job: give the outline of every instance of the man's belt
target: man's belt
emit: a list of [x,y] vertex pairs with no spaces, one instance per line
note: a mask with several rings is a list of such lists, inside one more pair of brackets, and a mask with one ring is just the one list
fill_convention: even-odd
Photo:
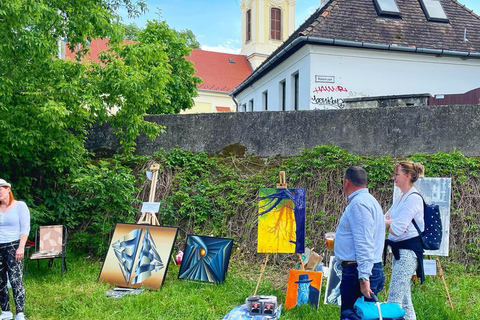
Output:
[[349,265],[356,264],[358,263],[355,261],[342,261],[341,265],[342,267],[343,268],[344,268]]

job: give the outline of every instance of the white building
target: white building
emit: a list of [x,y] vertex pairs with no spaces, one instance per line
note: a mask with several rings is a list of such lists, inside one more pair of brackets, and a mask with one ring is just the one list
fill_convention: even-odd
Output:
[[432,95],[462,93],[480,87],[480,17],[455,0],[328,0],[308,19],[244,81],[231,92],[231,96],[237,101],[240,111],[256,111],[269,110],[276,111],[343,108],[345,98],[428,93]]

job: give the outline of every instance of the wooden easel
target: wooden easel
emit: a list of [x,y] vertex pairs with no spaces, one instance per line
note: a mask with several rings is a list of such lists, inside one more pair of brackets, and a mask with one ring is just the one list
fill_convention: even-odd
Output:
[[435,260],[438,267],[439,276],[440,276],[443,282],[446,292],[450,304],[450,308],[453,310],[454,309],[450,295],[448,289],[443,272],[443,270],[441,266],[440,259],[439,261],[438,255]]
[[[149,202],[154,202],[155,200],[156,187],[158,178],[158,172],[160,167],[159,164],[152,164],[150,168],[153,174],[152,173],[151,186],[149,196]],[[160,225],[155,212],[142,212],[142,214],[140,218],[137,223],[141,224]]]
[[[435,259],[437,267],[438,267],[438,274],[439,276],[442,280],[446,291],[447,297],[449,301],[450,307],[453,311],[454,310],[453,305],[448,289],[441,264],[439,259],[438,256]],[[412,279],[415,283],[418,281],[418,278],[415,274],[414,276],[413,274]],[[428,260],[432,260],[430,254],[427,258]],[[432,277],[434,277],[433,274]],[[388,291],[387,294],[388,296]]]
[[[261,268],[259,277],[256,286],[255,290],[253,295],[256,295],[262,277],[265,270],[266,265],[268,261],[269,255],[269,253],[266,253],[266,256]],[[276,184],[276,188],[279,189],[287,189],[287,185],[285,175],[285,171],[280,171],[279,174],[279,183]],[[301,259],[301,255],[297,253],[296,254],[297,258],[299,262],[301,270],[305,271],[303,263]]]

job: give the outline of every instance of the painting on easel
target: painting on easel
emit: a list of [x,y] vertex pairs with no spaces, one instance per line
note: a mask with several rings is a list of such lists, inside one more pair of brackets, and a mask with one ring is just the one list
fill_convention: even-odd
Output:
[[177,235],[178,228],[172,227],[163,227],[151,225],[129,224],[117,223],[99,278],[100,281],[104,281],[113,285],[121,287],[138,288],[142,286],[154,290],[158,290],[161,286],[165,277],[169,261]]
[[305,249],[305,189],[301,188],[293,189],[285,189],[263,188],[259,190],[258,230],[257,253],[304,253]]
[[226,238],[221,238],[202,236],[188,235],[187,238],[183,257],[178,278],[184,279],[218,283],[224,281],[228,267],[231,252],[234,240]]

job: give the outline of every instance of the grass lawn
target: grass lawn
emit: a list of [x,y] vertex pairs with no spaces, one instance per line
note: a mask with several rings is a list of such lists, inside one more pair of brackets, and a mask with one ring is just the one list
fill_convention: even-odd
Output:
[[[237,259],[231,261],[226,281],[222,284],[201,283],[177,279],[179,267],[170,263],[164,284],[159,291],[145,291],[139,295],[131,295],[116,299],[106,297],[105,292],[114,286],[96,281],[103,262],[69,254],[67,262],[69,271],[61,278],[59,261],[49,270],[46,261],[41,261],[39,270],[34,262],[30,262],[28,276],[25,283],[27,293],[26,310],[27,319],[63,319],[186,319],[220,319],[232,308],[243,303],[246,297],[253,294],[262,261],[251,265]],[[448,288],[454,304],[454,311],[450,310],[442,280],[438,277],[428,277],[425,285],[415,284],[413,290],[413,300],[418,319],[480,319],[480,274],[464,273],[461,266],[452,266],[444,269]],[[275,266],[267,266],[263,280],[260,285],[258,294],[276,295],[282,304],[284,302],[288,273]],[[339,319],[339,307],[323,304],[323,292],[318,310],[307,306],[282,311],[281,319]],[[386,289],[379,296],[385,301]],[[324,291],[326,281],[322,281]]]

